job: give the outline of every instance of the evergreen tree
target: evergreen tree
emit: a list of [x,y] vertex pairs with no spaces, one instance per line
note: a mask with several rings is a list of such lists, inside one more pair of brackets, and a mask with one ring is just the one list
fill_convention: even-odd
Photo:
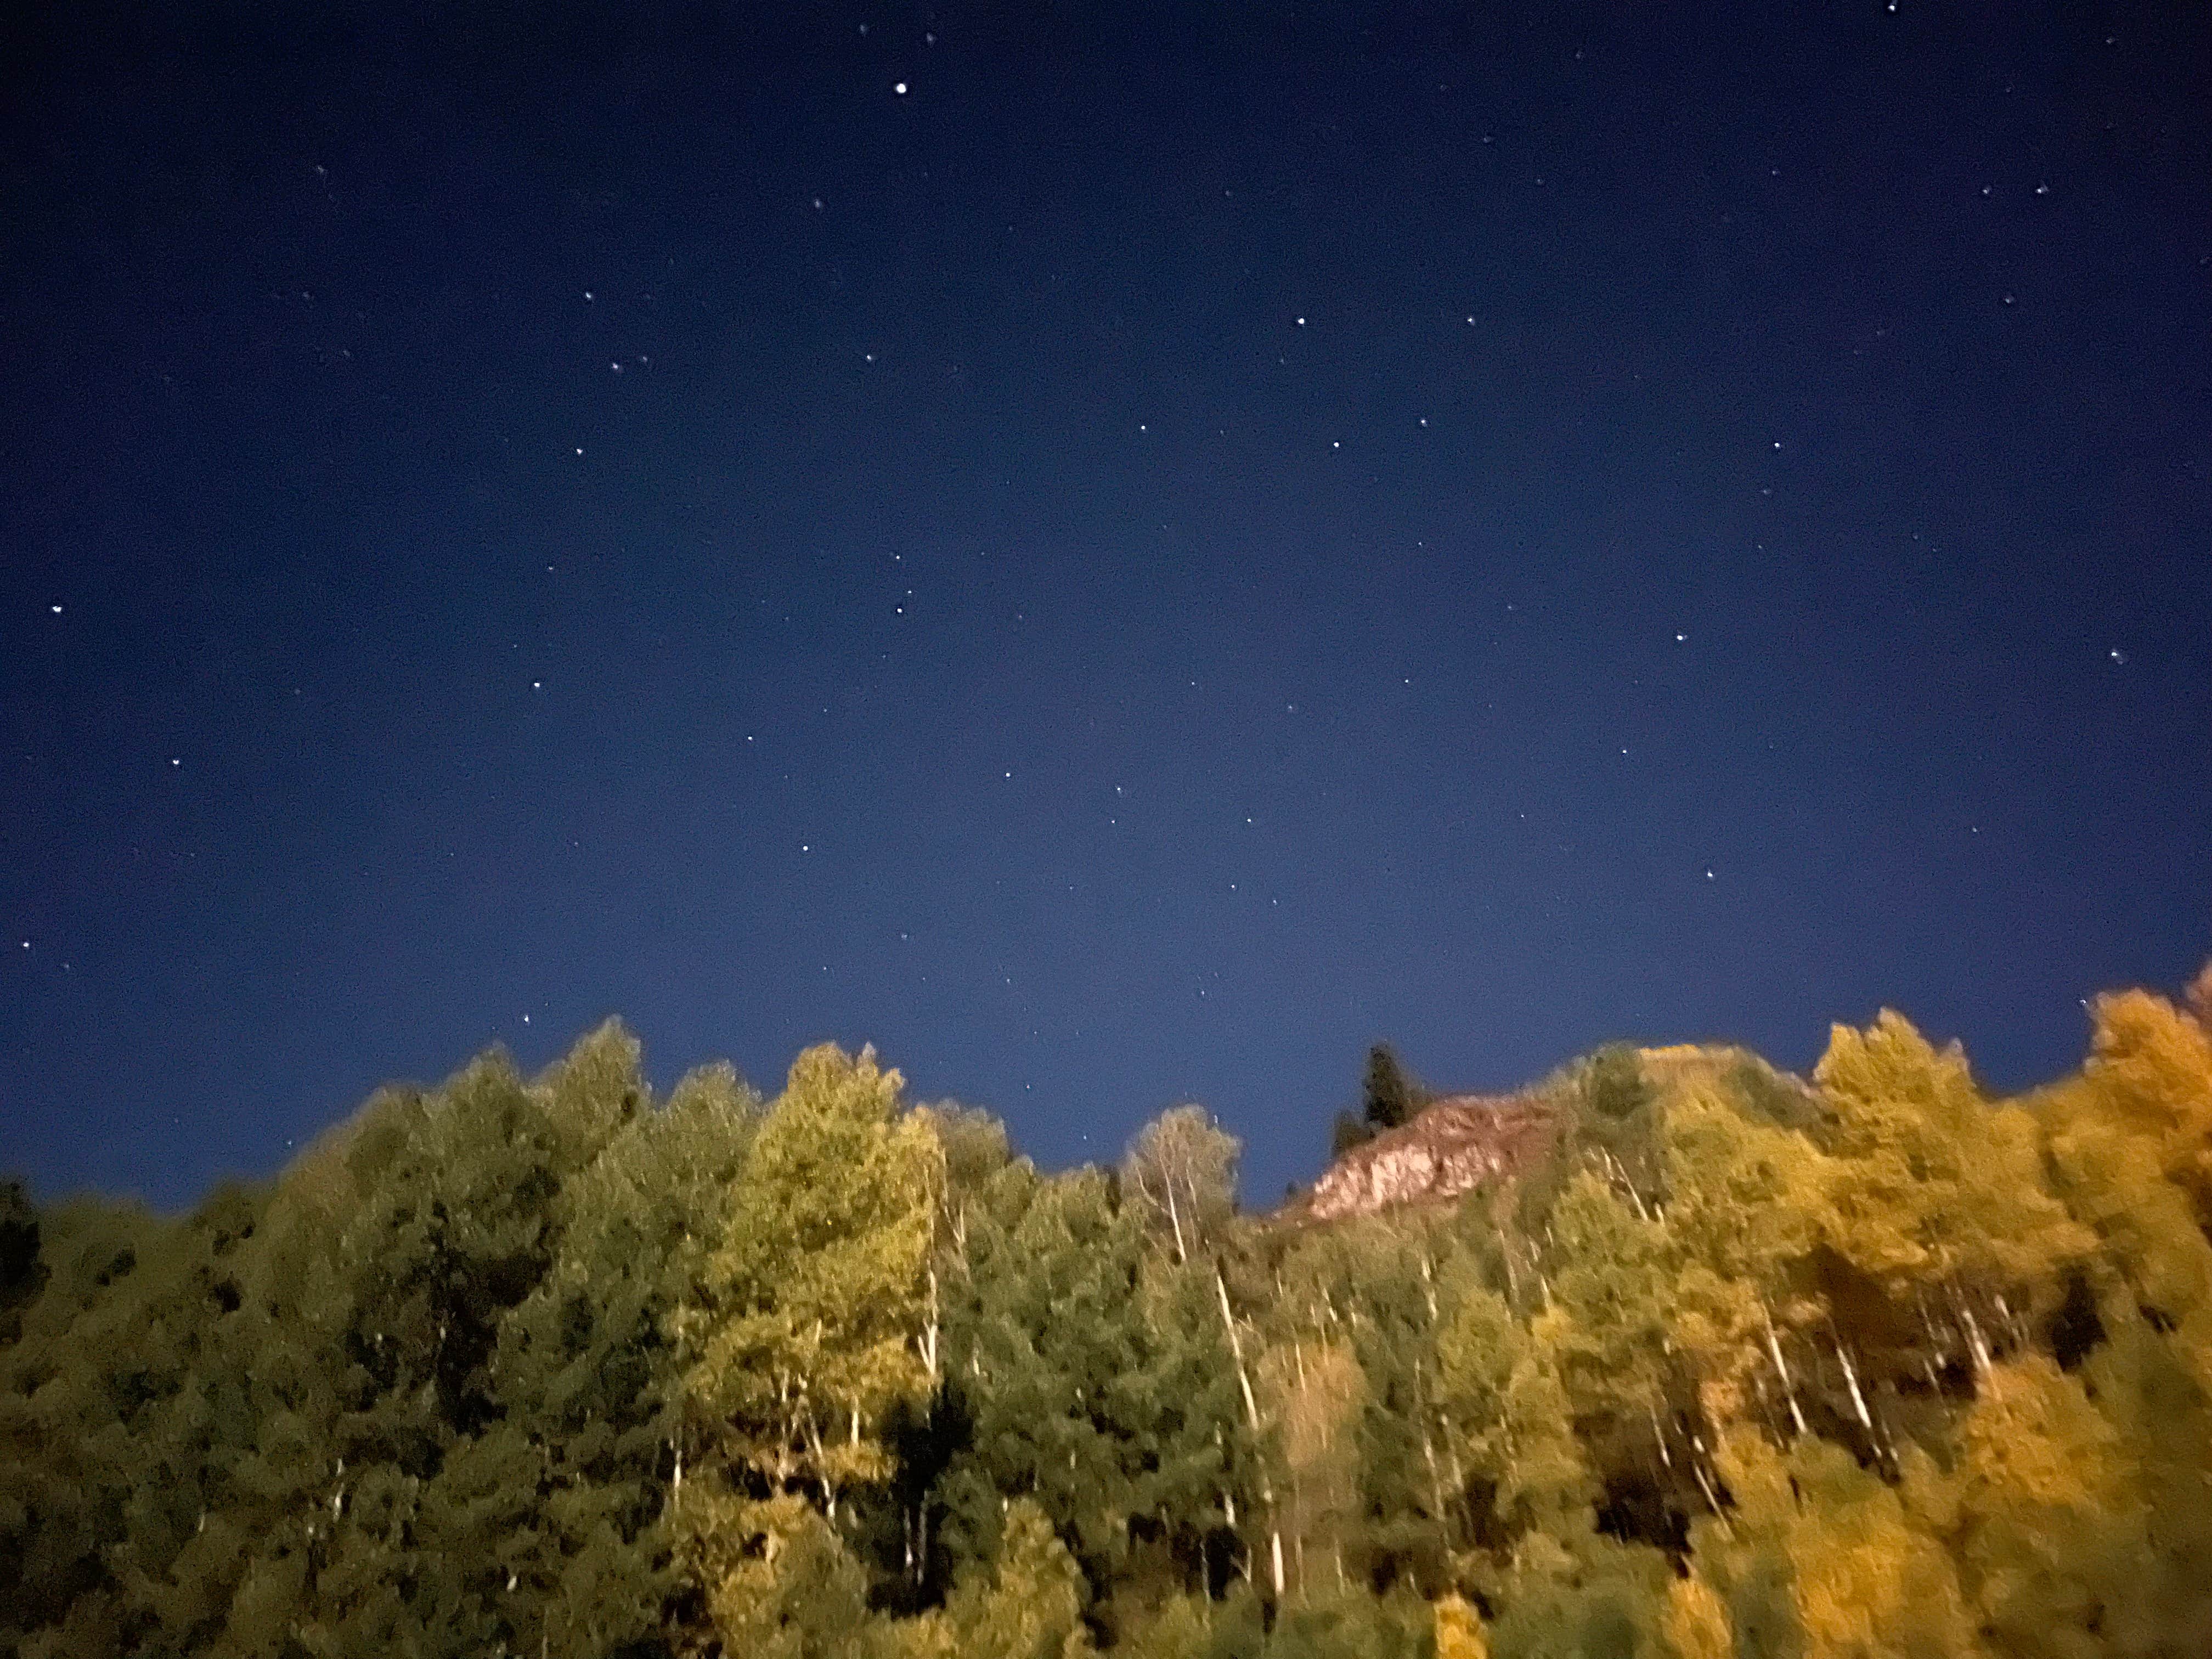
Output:
[[1211,1264],[1173,1262],[1170,1246],[1154,1251],[1138,1208],[1115,1206],[1107,1181],[1092,1170],[1041,1179],[1025,1160],[1002,1168],[969,1216],[961,1253],[945,1271],[945,1409],[967,1431],[934,1492],[935,1529],[959,1557],[987,1559],[996,1551],[1006,1501],[1029,1498],[1070,1545],[1095,1594],[1130,1576],[1138,1559],[1176,1586],[1201,1570],[1206,1536],[1232,1517],[1241,1495],[1232,1467],[1238,1446],[1235,1370],[1214,1312]]
[[1363,1115],[1367,1124],[1376,1130],[1395,1128],[1411,1121],[1428,1103],[1428,1094],[1402,1065],[1389,1045],[1377,1042],[1369,1049],[1363,1080]]

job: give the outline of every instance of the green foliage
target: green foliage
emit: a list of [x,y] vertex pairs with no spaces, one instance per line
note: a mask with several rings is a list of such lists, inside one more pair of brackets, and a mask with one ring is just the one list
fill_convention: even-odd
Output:
[[[802,1053],[735,1170],[718,1240],[707,1255],[698,1296],[672,1322],[676,1340],[694,1358],[683,1376],[692,1483],[672,1505],[678,1554],[725,1644],[756,1652],[772,1641],[810,1655],[818,1639],[805,1608],[836,1601],[865,1579],[832,1528],[848,1490],[884,1485],[894,1473],[884,1428],[926,1397],[929,1378],[920,1344],[926,1317],[926,1276],[944,1178],[944,1145],[927,1121],[898,1111],[899,1073],[879,1067],[870,1048],[855,1058],[829,1043]],[[790,1582],[777,1565],[787,1554],[802,1577]],[[793,1581],[808,1586],[801,1603],[790,1602]]]
[[[1809,1087],[1737,1049],[1607,1048],[1532,1091],[1559,1115],[1549,1158],[1449,1209],[1411,1207],[1322,1224],[1238,1212],[1235,1140],[1195,1105],[1169,1110],[1139,1133],[1119,1170],[1040,1174],[988,1116],[948,1103],[908,1110],[871,1050],[807,1049],[770,1107],[725,1066],[696,1071],[655,1104],[634,1040],[611,1022],[534,1079],[492,1053],[434,1089],[384,1091],[266,1187],[226,1187],[179,1218],[85,1199],[49,1208],[0,1186],[0,1656],[775,1656],[778,1659],[1291,1659],[1291,1656],[1704,1659],[2185,1659],[2212,1644],[2212,989],[2184,1007],[2139,991],[2100,999],[2083,1069],[2021,1103],[1988,1099],[1965,1062],[1893,1013],[1835,1034]],[[1358,1136],[1407,1119],[1426,1096],[1378,1047]]]
[[1601,1121],[1617,1122],[1630,1119],[1650,1103],[1654,1093],[1644,1075],[1642,1063],[1634,1048],[1617,1042],[1600,1048],[1591,1058],[1583,1085],[1588,1110]]
[[1139,1574],[1182,1589],[1212,1533],[1247,1495],[1236,1466],[1242,1448],[1235,1366],[1218,1322],[1210,1263],[1176,1261],[1172,1242],[1152,1236],[1146,1210],[1115,1204],[1110,1183],[1093,1170],[1043,1179],[1024,1160],[1003,1167],[980,1196],[939,1272],[945,1287],[944,1377],[939,1411],[963,1431],[929,1498],[932,1531],[960,1558],[987,1559],[997,1550],[1007,1502],[1026,1498],[1067,1542],[1095,1590]]

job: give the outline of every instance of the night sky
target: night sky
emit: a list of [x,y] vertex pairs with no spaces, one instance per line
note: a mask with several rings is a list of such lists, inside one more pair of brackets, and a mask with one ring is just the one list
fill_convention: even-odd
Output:
[[803,1045],[872,1041],[920,1097],[987,1105],[1044,1164],[1112,1158],[1147,1116],[1195,1098],[1245,1139],[1248,1202],[1312,1176],[1376,1038],[1439,1088],[1507,1088],[1607,1040],[1737,1040],[1805,1068],[1836,1021],[1894,1006],[2010,1090],[2076,1064],[2097,989],[2181,983],[2212,948],[2212,35],[2202,7],[1164,4],[544,9],[185,4],[50,7],[0,45],[0,1158],[48,1198],[87,1185],[182,1206],[226,1172],[265,1175],[387,1079],[434,1080],[495,1042],[535,1068],[611,1012],[640,1033],[657,1085],[720,1056],[772,1091]]

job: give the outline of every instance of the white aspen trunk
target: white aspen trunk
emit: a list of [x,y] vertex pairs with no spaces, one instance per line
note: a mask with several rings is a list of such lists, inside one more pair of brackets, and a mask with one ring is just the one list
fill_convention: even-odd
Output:
[[1194,1178],[1187,1167],[1184,1173],[1184,1182],[1192,1218],[1192,1242],[1196,1247],[1203,1248],[1206,1241],[1200,1225],[1202,1210]]
[[1991,1367],[1991,1358],[1979,1326],[1971,1309],[1961,1304],[1960,1312],[1975,1362],[1978,1376],[1986,1376]]
[[1796,1401],[1795,1383],[1783,1355],[1777,1332],[1769,1312],[1762,1299],[1761,1309],[1766,1328],[1770,1356],[1783,1382],[1790,1416],[1798,1433],[1803,1435],[1808,1431],[1806,1421]]
[[1733,1536],[1733,1528],[1719,1505],[1717,1495],[1701,1464],[1693,1462],[1692,1467],[1698,1484],[1714,1515],[1721,1520],[1725,1529]]
[[925,1334],[924,1357],[928,1377],[933,1387],[939,1377],[939,1282],[935,1268],[933,1265],[928,1270],[929,1313]]
[[1629,1179],[1624,1168],[1609,1151],[1601,1149],[1601,1154],[1614,1181],[1627,1194],[1639,1218],[1648,1223],[1651,1217],[1637,1188]]
[[1856,1416],[1871,1437],[1874,1432],[1874,1423],[1850,1358],[1840,1338],[1836,1337],[1837,1352],[1843,1368]]
[[[1243,1355],[1240,1340],[1226,1293],[1225,1278],[1217,1262],[1216,1273],[1218,1296],[1252,1431],[1256,1437],[1260,1429],[1255,1398]],[[1279,1523],[1271,1529],[1271,1550],[1274,1590],[1279,1600],[1285,1589],[1285,1572],[1280,1528]],[[1273,1508],[1272,1482],[1262,1474],[1263,1496]]]
[[1226,1293],[1224,1277],[1217,1265],[1217,1286],[1219,1305],[1237,1370],[1243,1400],[1247,1408],[1249,1423],[1256,1437],[1260,1425],[1255,1399],[1242,1352],[1241,1342]]
[[[1237,1509],[1233,1492],[1225,1485],[1219,1490],[1224,1506],[1226,1523],[1232,1531],[1237,1528]],[[1218,1423],[1216,1426],[1216,1447],[1222,1452],[1224,1468],[1227,1462],[1225,1438]]]

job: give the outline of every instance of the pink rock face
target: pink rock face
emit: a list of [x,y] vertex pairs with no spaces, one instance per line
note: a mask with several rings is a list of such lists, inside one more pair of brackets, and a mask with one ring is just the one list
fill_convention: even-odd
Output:
[[1447,1201],[1487,1182],[1517,1174],[1547,1150],[1557,1130],[1553,1108],[1525,1097],[1491,1097],[1461,1095],[1438,1101],[1399,1128],[1385,1131],[1346,1154],[1324,1174],[1297,1207],[1310,1218],[1322,1221],[1367,1214],[1401,1203]]

